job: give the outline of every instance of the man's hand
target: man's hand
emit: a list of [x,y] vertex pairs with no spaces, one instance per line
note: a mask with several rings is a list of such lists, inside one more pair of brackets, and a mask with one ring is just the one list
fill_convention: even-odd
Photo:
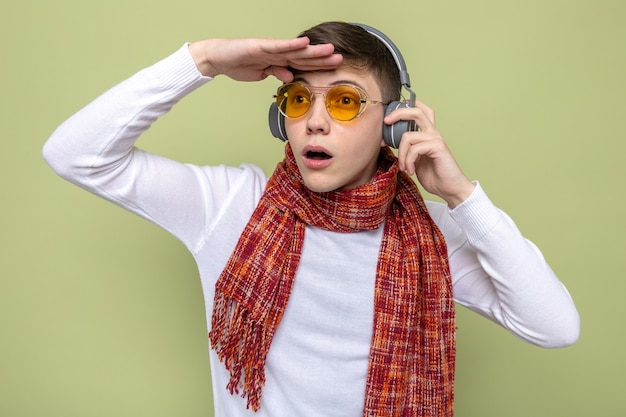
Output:
[[283,82],[289,82],[293,80],[293,75],[288,67],[306,71],[321,70],[331,70],[337,67],[342,61],[342,56],[334,53],[334,48],[333,44],[309,45],[309,39],[305,37],[286,40],[260,39],[210,39],[192,43],[189,48],[199,70],[203,75],[213,77],[222,74],[238,81],[260,81],[271,75]]
[[399,167],[410,175],[416,174],[418,180],[427,192],[438,196],[445,200],[452,209],[467,199],[476,186],[464,175],[440,133],[435,126],[435,118],[434,111],[424,104],[418,101],[414,107],[397,109],[384,119],[385,123],[391,124],[400,120],[413,120],[419,127],[419,131],[406,132],[402,137],[398,151]]

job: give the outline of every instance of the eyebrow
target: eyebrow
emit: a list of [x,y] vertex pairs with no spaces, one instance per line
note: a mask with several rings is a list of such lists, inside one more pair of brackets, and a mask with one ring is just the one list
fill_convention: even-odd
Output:
[[[346,79],[339,79],[341,80],[336,80],[330,83],[330,86],[343,85],[347,84],[356,86],[360,88],[365,92],[367,92],[367,89],[363,86],[354,80]],[[306,78],[302,76],[299,76],[294,78],[295,79],[291,82],[300,82],[310,87],[322,87],[320,86],[314,86],[309,83],[306,79]]]

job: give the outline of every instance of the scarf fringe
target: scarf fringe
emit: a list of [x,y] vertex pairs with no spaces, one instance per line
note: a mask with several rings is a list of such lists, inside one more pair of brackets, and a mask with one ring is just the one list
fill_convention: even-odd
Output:
[[247,398],[246,407],[256,411],[260,410],[260,402],[262,389],[266,382],[265,373],[265,360],[269,346],[269,340],[264,340],[267,333],[260,324],[250,317],[250,312],[240,306],[234,301],[221,292],[216,292],[212,328],[209,334],[209,339],[219,358],[231,375],[227,388],[231,394],[239,394],[241,389],[241,398]]

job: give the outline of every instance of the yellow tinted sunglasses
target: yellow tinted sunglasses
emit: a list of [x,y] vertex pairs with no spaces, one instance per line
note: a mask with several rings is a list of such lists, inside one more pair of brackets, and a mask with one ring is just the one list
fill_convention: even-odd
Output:
[[[285,117],[292,118],[300,117],[306,114],[310,108],[315,94],[323,94],[325,101],[325,106],[330,116],[339,121],[349,121],[361,115],[365,109],[368,103],[373,104],[389,104],[387,102],[368,100],[365,92],[358,87],[349,85],[338,85],[330,87],[308,87],[299,83],[288,83],[279,87],[276,95],[274,96],[279,110]],[[325,94],[317,92],[313,93],[309,88],[327,90]]]

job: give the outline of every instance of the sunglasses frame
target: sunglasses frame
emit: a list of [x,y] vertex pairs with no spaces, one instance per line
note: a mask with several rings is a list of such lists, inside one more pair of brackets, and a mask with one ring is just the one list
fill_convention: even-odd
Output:
[[[388,105],[390,102],[386,102],[374,100],[369,100],[365,91],[360,87],[348,84],[342,84],[325,87],[310,86],[297,82],[282,84],[278,89],[276,94],[273,96],[276,101],[277,107],[281,114],[287,118],[298,118],[304,116],[310,111],[315,95],[320,94],[324,97],[324,101],[325,107],[329,115],[334,119],[338,121],[350,121],[356,119],[364,112],[367,107],[367,104],[379,104]],[[333,115],[330,109],[330,106],[327,100],[328,94],[332,88],[347,87],[353,89],[359,94],[360,100],[359,99],[360,106],[358,112],[352,117],[348,119],[339,119]],[[290,116],[285,113],[282,108],[282,102],[288,98],[284,94],[280,94],[280,92],[290,85],[299,86],[309,93],[310,101],[308,107],[304,113],[298,116]],[[310,89],[320,89],[327,90],[326,93],[318,92],[314,92]]]

